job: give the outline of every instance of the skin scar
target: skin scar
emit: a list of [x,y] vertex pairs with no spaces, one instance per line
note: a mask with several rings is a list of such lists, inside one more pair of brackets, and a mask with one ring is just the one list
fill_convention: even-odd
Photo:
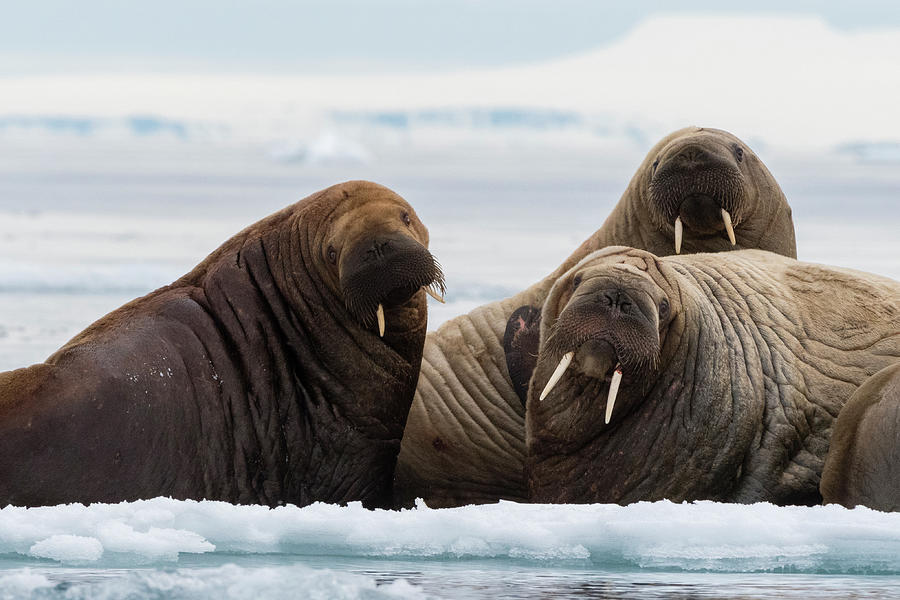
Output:
[[645,272],[634,265],[629,263],[617,263],[612,266],[616,268],[634,273],[643,276],[645,275]]

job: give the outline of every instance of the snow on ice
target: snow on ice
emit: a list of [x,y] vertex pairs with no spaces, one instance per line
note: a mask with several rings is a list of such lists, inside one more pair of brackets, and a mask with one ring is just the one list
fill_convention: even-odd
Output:
[[173,563],[183,554],[229,553],[398,559],[503,560],[534,562],[572,561],[586,567],[623,566],[660,570],[729,572],[900,573],[900,514],[888,514],[861,508],[849,510],[836,506],[808,507],[778,507],[766,504],[734,505],[705,502],[682,504],[663,502],[628,505],[522,505],[508,502],[435,511],[422,505],[406,511],[369,511],[356,504],[345,507],[321,504],[300,508],[293,506],[273,508],[158,498],[131,503],[0,509],[0,554],[55,560],[63,564],[110,566]]

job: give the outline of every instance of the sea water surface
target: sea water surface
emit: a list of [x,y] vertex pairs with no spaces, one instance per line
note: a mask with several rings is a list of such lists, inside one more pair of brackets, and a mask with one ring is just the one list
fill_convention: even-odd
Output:
[[[154,499],[130,504],[0,509],[0,598],[511,598],[900,597],[900,516],[859,509],[655,503],[629,506],[530,506],[507,503],[449,510],[368,511],[359,506],[239,507],[221,503]],[[307,170],[266,163],[249,154],[221,152],[214,161],[177,155],[149,164],[142,155],[104,155],[73,163],[0,164],[0,371],[40,362],[89,323],[123,303],[176,279],[242,227],[329,184],[352,178],[375,179],[408,198],[431,231],[431,248],[444,266],[448,284],[447,305],[430,304],[430,327],[480,304],[512,294],[546,275],[601,224],[627,184],[641,153],[590,168],[542,170],[539,162],[508,166],[499,173],[467,167],[462,174],[446,171],[384,170],[362,167]],[[801,258],[900,277],[900,243],[896,231],[900,177],[895,166],[831,160],[769,162],[793,205]]]

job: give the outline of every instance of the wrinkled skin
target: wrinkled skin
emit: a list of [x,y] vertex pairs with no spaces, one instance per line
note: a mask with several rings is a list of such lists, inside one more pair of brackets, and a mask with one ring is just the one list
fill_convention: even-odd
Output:
[[[670,134],[651,149],[603,226],[546,278],[511,298],[488,304],[448,322],[427,336],[419,382],[402,444],[396,481],[398,503],[408,505],[421,496],[429,506],[440,507],[505,500],[525,500],[527,495],[523,474],[525,451],[524,426],[525,395],[534,366],[541,309],[553,282],[592,251],[612,245],[635,246],[661,255],[674,254],[674,219],[680,216],[685,227],[681,253],[759,248],[796,258],[796,246],[790,207],[777,183],[762,162],[741,140],[721,130],[690,127]],[[728,208],[734,225],[736,246],[729,242],[720,210]]]
[[[900,358],[900,283],[874,275],[802,262],[759,251],[661,258],[639,249],[611,248],[590,255],[556,282],[543,308],[539,358],[529,390],[526,425],[529,499],[536,502],[587,503],[626,503],[664,499],[819,504],[819,483],[834,420],[847,400],[870,375]],[[542,402],[538,397],[565,352],[576,352],[570,367]],[[611,374],[620,363],[623,375],[610,423],[605,422]]]
[[[158,496],[266,504],[361,501],[369,507],[389,506],[397,453],[418,373],[426,328],[426,300],[422,285],[443,286],[440,270],[427,249],[428,233],[410,206],[389,189],[367,182],[350,182],[325,189],[251,226],[233,237],[184,277],[103,317],[41,364],[0,374],[0,503],[31,506],[75,502],[118,502]],[[384,307],[387,331],[380,338],[374,315],[380,302]]]
[[835,424],[820,486],[824,502],[841,504],[849,509],[859,505],[883,511],[900,511],[900,362],[880,371],[864,383],[853,395],[841,412]]

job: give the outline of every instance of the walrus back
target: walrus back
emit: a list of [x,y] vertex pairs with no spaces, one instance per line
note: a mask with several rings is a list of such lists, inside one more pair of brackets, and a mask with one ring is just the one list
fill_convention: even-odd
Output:
[[854,393],[837,418],[822,476],[820,488],[825,503],[835,503],[851,508],[860,505],[883,511],[900,511],[900,424],[900,362],[874,374]]
[[[68,502],[113,502],[165,495],[180,498],[195,497],[192,492],[203,486],[202,467],[193,459],[203,455],[202,428],[196,414],[184,405],[170,400],[170,391],[202,388],[196,368],[189,369],[171,333],[179,326],[146,316],[126,324],[132,335],[116,336],[121,330],[105,324],[106,339],[83,339],[55,354],[52,361],[1,375],[0,384],[3,408],[0,414],[0,502],[26,506],[47,505]],[[204,495],[215,490],[203,489]]]

